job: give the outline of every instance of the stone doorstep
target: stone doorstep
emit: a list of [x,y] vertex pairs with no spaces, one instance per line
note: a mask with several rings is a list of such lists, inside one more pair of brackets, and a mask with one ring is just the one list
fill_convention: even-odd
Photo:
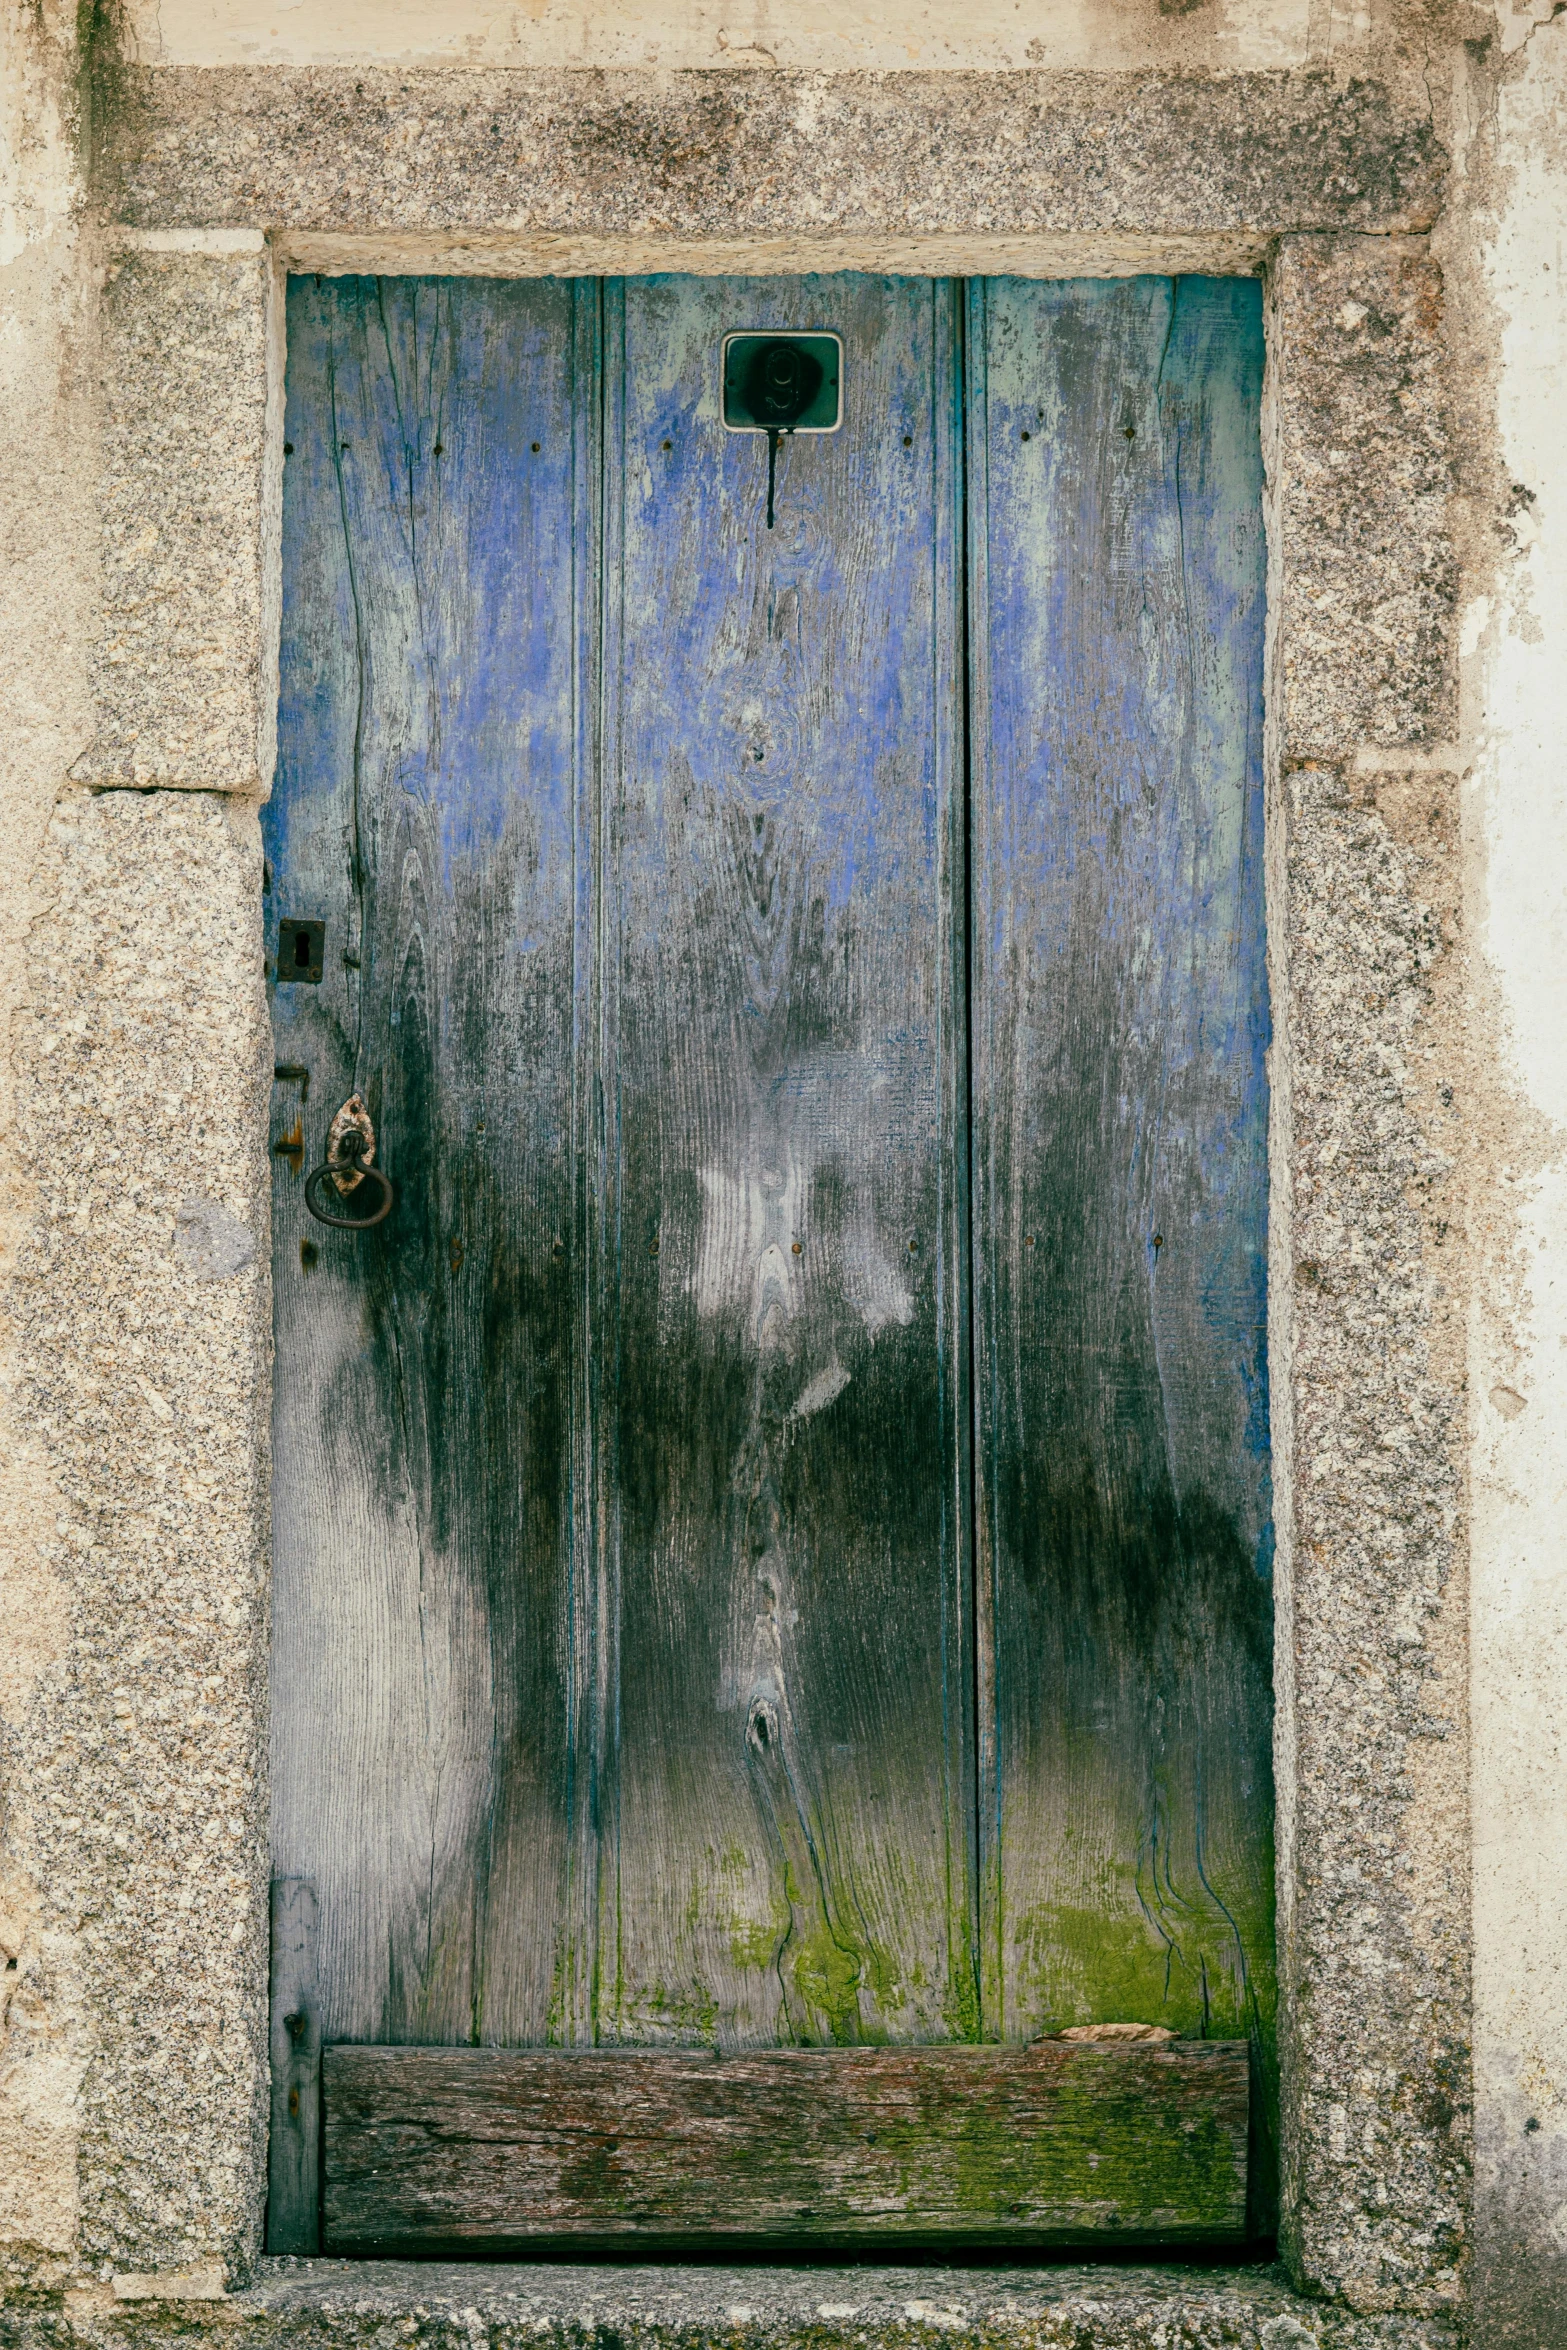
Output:
[[[880,2345],[984,2344],[987,2350],[1329,2350],[1457,2350],[1463,2335],[1456,2317],[1362,2316],[1293,2294],[1278,2267],[1056,2265],[1042,2268],[832,2267],[366,2262],[287,2258],[262,2260],[248,2289],[214,2295],[214,2270],[120,2277],[66,2294],[64,2314],[72,2337],[117,2347],[245,2330],[258,2345],[365,2346],[379,2350],[440,2344],[515,2350],[542,2337],[614,2350],[698,2350],[711,2343],[733,2350],[877,2350]],[[0,2331],[19,2350],[60,2343],[59,2314],[39,2309]]]

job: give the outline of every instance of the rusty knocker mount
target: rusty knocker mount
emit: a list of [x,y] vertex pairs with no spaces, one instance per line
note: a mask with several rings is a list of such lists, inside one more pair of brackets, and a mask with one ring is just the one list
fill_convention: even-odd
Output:
[[[328,1129],[326,1162],[311,1172],[305,1183],[305,1203],[312,1216],[329,1227],[352,1230],[366,1229],[384,1222],[393,1205],[394,1193],[392,1182],[371,1164],[375,1151],[375,1134],[369,1111],[356,1093],[339,1108]],[[366,1212],[342,1214],[330,1211],[340,1204],[355,1200],[355,1195],[363,1195],[354,1203]]]

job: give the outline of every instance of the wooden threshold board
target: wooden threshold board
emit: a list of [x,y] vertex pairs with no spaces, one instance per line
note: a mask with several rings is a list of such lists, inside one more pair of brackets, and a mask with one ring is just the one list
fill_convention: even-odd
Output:
[[1245,2041],[1114,2045],[1042,2041],[1026,2047],[871,2047],[714,2053],[661,2050],[533,2050],[335,2045],[324,2049],[324,2252],[497,2254],[554,2239],[581,2247],[775,2241],[805,2247],[937,2238],[993,2245],[1238,2243],[1246,2232],[1248,2053]]

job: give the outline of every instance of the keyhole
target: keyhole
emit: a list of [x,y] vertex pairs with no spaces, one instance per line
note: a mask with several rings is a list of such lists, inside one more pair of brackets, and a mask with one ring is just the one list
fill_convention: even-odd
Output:
[[311,943],[308,933],[302,930],[296,932],[294,938],[294,959],[296,968],[309,969],[311,962]]

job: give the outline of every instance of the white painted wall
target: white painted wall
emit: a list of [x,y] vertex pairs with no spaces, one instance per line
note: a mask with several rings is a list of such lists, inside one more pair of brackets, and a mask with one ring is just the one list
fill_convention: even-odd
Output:
[[1072,67],[1106,70],[1189,58],[1207,70],[1281,67],[1355,46],[1370,30],[1369,0],[1214,0],[1188,14],[1163,14],[1152,0],[972,0],[960,7],[947,0],[128,0],[131,53],[146,63],[190,64],[377,62],[559,67],[739,67],[809,70]]
[[1465,618],[1466,686],[1476,751],[1470,790],[1477,1142],[1484,1174],[1474,1202],[1478,1246],[1471,1346],[1473,1819],[1475,1836],[1477,2191],[1489,2342],[1567,2340],[1567,283],[1567,22],[1503,3],[1504,46],[1515,54],[1499,92],[1500,203],[1483,266],[1501,340],[1498,418],[1503,466],[1533,503],[1514,495],[1516,546]]

